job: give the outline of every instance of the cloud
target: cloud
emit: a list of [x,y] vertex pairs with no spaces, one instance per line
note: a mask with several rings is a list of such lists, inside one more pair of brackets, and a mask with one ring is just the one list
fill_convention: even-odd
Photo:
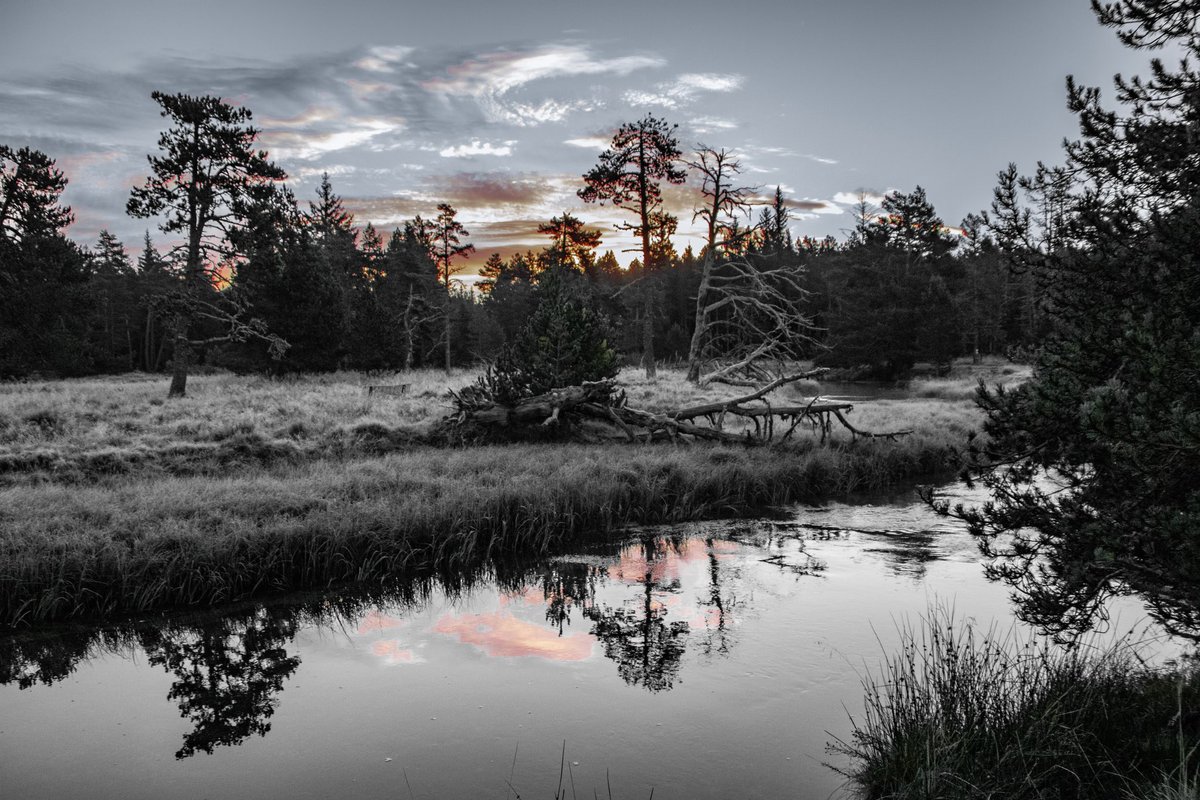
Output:
[[678,76],[674,81],[657,84],[653,91],[633,90],[626,91],[623,96],[625,102],[635,106],[659,106],[669,109],[677,109],[694,101],[700,92],[730,92],[740,88],[744,81],[743,76],[735,74],[701,73],[689,73]]
[[552,79],[606,74],[624,76],[638,70],[662,66],[665,62],[661,58],[642,55],[624,56],[606,59],[596,57],[583,45],[562,44],[543,46],[521,51],[501,50],[476,56],[446,67],[443,75],[425,81],[420,85],[428,92],[448,98],[472,98],[488,119],[523,127],[561,121],[574,111],[595,109],[601,102],[593,99],[517,98],[512,95],[533,83]]
[[512,155],[512,149],[517,140],[507,140],[502,144],[498,145],[478,140],[473,140],[466,144],[445,147],[438,152],[440,156],[446,158],[452,158],[471,157],[479,155],[508,156]]
[[665,63],[661,58],[646,56],[629,56],[610,59],[595,59],[587,48],[580,45],[551,45],[524,52],[500,51],[479,56],[448,68],[448,75],[426,81],[424,85],[427,89],[453,95],[472,96],[502,95],[534,81],[557,77],[604,74],[627,75],[636,70],[661,66]]
[[833,197],[834,202],[846,205],[856,205],[863,200],[872,205],[877,206],[881,205],[886,194],[893,190],[889,189],[881,193],[873,190],[866,190],[844,191],[837,192]]
[[290,130],[284,127],[264,127],[261,141],[275,159],[309,161],[329,153],[355,148],[374,143],[378,138],[405,130],[406,125],[403,119],[368,118],[337,119],[325,125]]
[[575,147],[597,150],[607,149],[611,142],[611,138],[606,138],[598,136],[591,136],[589,137],[581,137],[564,140],[564,144]]
[[677,86],[684,88],[714,92],[729,92],[740,88],[744,81],[744,76],[735,74],[699,73],[681,74],[676,82]]
[[789,198],[784,200],[787,208],[806,214],[821,214],[838,215],[844,213],[844,209],[831,201],[810,198],[796,199]]
[[369,48],[368,53],[355,62],[355,66],[362,70],[372,72],[393,72],[397,64],[402,62],[414,52],[414,48],[403,46],[379,46]]
[[714,129],[721,130],[729,130],[738,128],[738,123],[727,119],[709,116],[704,116],[691,119],[688,123],[696,128],[697,132],[704,133]]

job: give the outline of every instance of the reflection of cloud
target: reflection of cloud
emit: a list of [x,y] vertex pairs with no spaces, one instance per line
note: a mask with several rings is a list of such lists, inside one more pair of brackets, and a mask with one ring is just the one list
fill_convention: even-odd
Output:
[[[665,551],[657,552],[648,560],[644,548],[640,543],[623,548],[616,563],[608,568],[609,577],[627,583],[643,583],[648,573],[652,582],[662,585],[673,583],[680,579],[680,569],[682,565],[704,561],[710,557],[706,543],[699,539],[687,539],[675,547],[668,547]],[[715,556],[719,561],[728,558],[729,554],[736,551],[736,545],[732,544],[727,547],[714,547]]]
[[401,647],[401,642],[395,640],[380,640],[372,644],[372,653],[383,660],[386,664],[393,665],[418,663],[420,659],[418,659],[410,648]]
[[409,621],[388,615],[377,609],[373,609],[359,620],[356,631],[357,635],[365,635],[369,633],[406,627]]
[[561,635],[544,626],[520,620],[508,613],[494,612],[490,613],[442,617],[434,628],[435,632],[456,637],[460,642],[476,646],[492,657],[535,657],[553,661],[580,661],[591,657],[594,641],[591,636],[581,633]]

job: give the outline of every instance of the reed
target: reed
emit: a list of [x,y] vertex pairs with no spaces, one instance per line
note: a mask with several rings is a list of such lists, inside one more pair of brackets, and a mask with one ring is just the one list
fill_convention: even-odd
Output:
[[[428,446],[428,431],[449,408],[445,391],[474,377],[427,372],[385,377],[346,373],[281,380],[218,374],[196,376],[184,401],[162,402],[163,381],[143,376],[0,385],[0,627],[136,612],[162,607],[208,605],[283,591],[385,577],[404,571],[457,568],[500,555],[546,553],[630,523],[668,522],[748,512],[771,505],[891,486],[944,472],[979,415],[967,401],[903,400],[864,404],[854,411],[856,424],[869,429],[913,428],[916,433],[897,442],[853,441],[843,435],[822,446],[812,434],[778,447],[550,443],[460,448]],[[660,410],[738,394],[740,389],[719,386],[698,390],[666,370],[656,382],[622,373],[632,403]],[[368,396],[368,383],[408,383],[404,395]]]
[[0,490],[0,624],[16,626],[51,620],[142,611],[158,607],[208,605],[279,591],[379,578],[408,570],[462,567],[486,558],[517,553],[543,554],[630,523],[669,522],[745,513],[771,505],[884,487],[944,470],[949,442],[929,435],[900,443],[864,442],[782,449],[719,446],[523,445],[451,449],[423,448],[367,459],[318,461],[224,477],[148,477],[87,486],[48,483],[16,485]]
[[1125,639],[1103,645],[1093,641],[1070,648],[1013,633],[982,632],[941,608],[932,612],[919,626],[902,628],[900,653],[887,657],[879,673],[864,677],[865,715],[854,719],[850,740],[834,740],[829,750],[849,758],[851,765],[840,769],[862,798],[1076,798],[1080,800],[1173,795],[1151,793],[1180,788],[1194,790],[1197,771],[1190,751],[1196,736],[1172,725],[1200,696],[1192,669],[1160,669],[1149,666],[1137,644]]

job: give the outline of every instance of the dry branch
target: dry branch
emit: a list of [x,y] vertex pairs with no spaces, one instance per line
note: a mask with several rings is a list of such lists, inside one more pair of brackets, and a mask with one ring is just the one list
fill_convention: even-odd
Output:
[[[473,400],[466,394],[452,394],[459,411],[453,423],[501,427],[535,426],[544,427],[555,426],[572,417],[592,420],[615,427],[630,441],[685,437],[727,443],[766,444],[775,440],[776,419],[786,425],[790,423],[780,440],[787,440],[801,423],[807,422],[820,432],[822,442],[831,434],[832,420],[836,419],[854,437],[895,439],[912,431],[876,433],[855,428],[843,416],[854,408],[851,403],[822,401],[817,397],[802,405],[772,405],[766,398],[770,392],[782,386],[821,374],[824,370],[818,369],[779,378],[744,396],[669,412],[656,412],[630,407],[611,379],[560,388],[510,405]],[[753,431],[725,431],[724,424],[728,416],[739,417],[753,424]],[[697,422],[700,418],[708,419],[708,426]]]

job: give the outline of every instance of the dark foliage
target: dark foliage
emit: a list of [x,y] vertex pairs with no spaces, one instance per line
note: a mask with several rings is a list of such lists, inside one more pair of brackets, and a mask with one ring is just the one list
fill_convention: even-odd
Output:
[[[974,453],[973,470],[993,492],[994,503],[963,512],[987,554],[995,558],[990,573],[1016,588],[1024,616],[1057,633],[1073,633],[1092,626],[1106,596],[1139,593],[1165,623],[1193,635],[1200,632],[1200,343],[1200,169],[1195,142],[1200,113],[1200,75],[1186,62],[1172,72],[1155,60],[1151,78],[1116,82],[1124,115],[1101,107],[1098,90],[1069,85],[1071,109],[1080,117],[1081,139],[1066,146],[1067,171],[1040,170],[1034,178],[1018,179],[1014,168],[1003,173],[989,221],[1014,262],[1033,273],[1052,332],[1038,354],[1034,380],[1012,392],[981,390],[980,402],[987,414],[988,445]],[[1101,18],[1134,47],[1170,41],[1194,57],[1200,53],[1200,5],[1178,0],[1149,0],[1096,6]],[[1048,187],[1062,188],[1062,175],[1070,176],[1048,225],[1038,230],[1021,197],[1045,198]]]

